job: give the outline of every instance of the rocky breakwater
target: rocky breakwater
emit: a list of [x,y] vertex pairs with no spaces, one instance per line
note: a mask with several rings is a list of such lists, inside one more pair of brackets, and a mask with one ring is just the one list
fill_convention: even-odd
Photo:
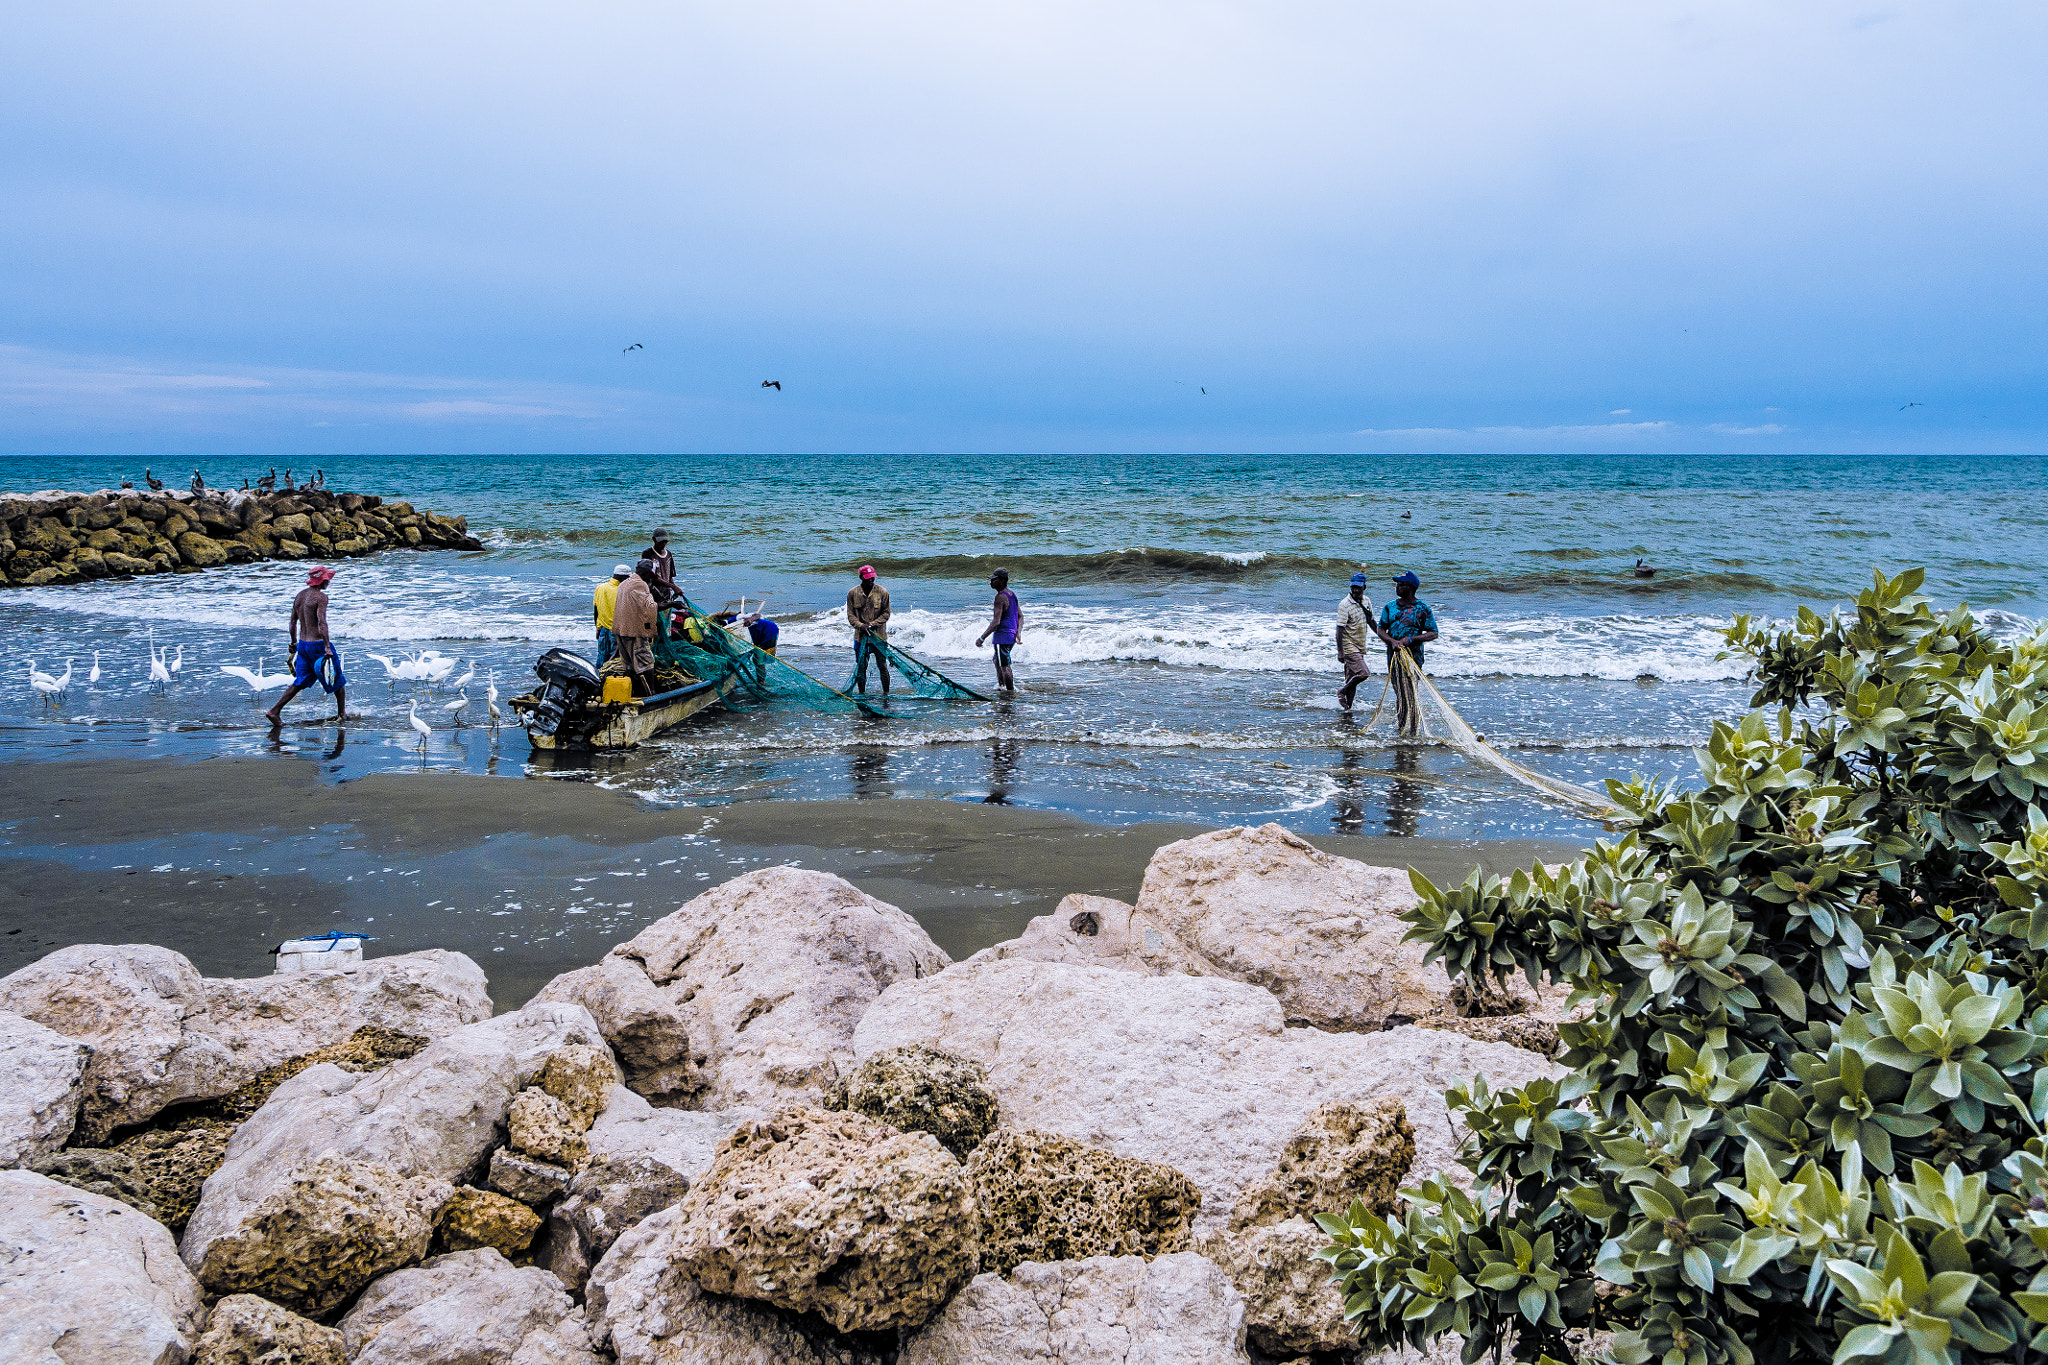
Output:
[[191,493],[123,491],[0,496],[0,586],[38,586],[159,573],[190,572],[257,560],[356,557],[387,548],[480,550],[484,546],[468,534],[466,518],[416,509],[409,503],[365,494],[307,490],[280,493],[220,492]]
[[[0,1159],[0,1358],[72,1361],[65,1341],[89,1343],[93,1359],[358,1365],[682,1365],[725,1361],[809,1365],[1255,1365],[1356,1360],[1312,1215],[1357,1201],[1391,1211],[1401,1186],[1454,1166],[1462,1134],[1441,1092],[1478,1074],[1506,1088],[1558,1070],[1542,1052],[1463,1032],[1448,983],[1396,942],[1407,883],[1321,853],[1270,827],[1222,832],[1159,850],[1140,906],[1076,897],[1014,941],[955,965],[908,915],[823,872],[766,868],[701,895],[515,1012],[486,1018],[456,954],[370,960],[334,981],[208,982],[166,949],[68,948],[0,983]],[[226,1128],[188,1214],[64,1165],[200,1105]]]

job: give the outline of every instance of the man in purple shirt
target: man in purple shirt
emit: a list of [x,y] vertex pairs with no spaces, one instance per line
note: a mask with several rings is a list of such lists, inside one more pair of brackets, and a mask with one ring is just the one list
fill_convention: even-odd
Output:
[[1011,652],[1018,639],[1021,628],[1021,609],[1016,596],[1007,586],[1009,577],[1006,569],[997,568],[988,581],[995,592],[992,621],[975,642],[977,647],[993,636],[995,666],[999,684],[1003,691],[1014,691],[1015,685],[1011,665]]

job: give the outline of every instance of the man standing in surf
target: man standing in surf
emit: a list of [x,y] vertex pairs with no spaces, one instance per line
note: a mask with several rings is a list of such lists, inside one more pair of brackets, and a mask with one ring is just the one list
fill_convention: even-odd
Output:
[[[1397,598],[1383,606],[1378,631],[1386,644],[1391,678],[1397,699],[1397,721],[1400,735],[1413,738],[1421,733],[1421,715],[1414,674],[1424,666],[1424,645],[1439,638],[1432,608],[1418,598],[1419,577],[1411,571],[1404,571],[1394,579]],[[1395,654],[1405,649],[1407,661],[1397,660]],[[1414,672],[1406,666],[1412,662]]]
[[[264,714],[273,727],[281,724],[281,713],[286,704],[316,682],[337,699],[336,723],[346,721],[346,679],[339,656],[330,637],[327,615],[328,597],[323,590],[335,573],[325,566],[316,566],[308,572],[307,586],[296,595],[291,610],[289,625],[294,665],[293,681],[274,706]],[[332,682],[320,676],[322,663],[332,660]]]
[[1338,696],[1340,710],[1347,713],[1352,710],[1356,689],[1371,677],[1366,660],[1368,638],[1380,634],[1372,619],[1373,607],[1364,594],[1369,579],[1363,571],[1351,576],[1349,594],[1340,606],[1335,636],[1336,649],[1345,677]]
[[859,567],[859,583],[847,593],[846,620],[854,632],[855,668],[855,690],[863,694],[867,691],[867,669],[871,656],[878,670],[881,694],[886,698],[890,692],[891,679],[887,658],[876,646],[886,644],[887,623],[891,614],[889,592],[879,584],[877,573],[870,564]]
[[1013,692],[1015,688],[1011,664],[1011,652],[1021,633],[1021,609],[1015,594],[1008,589],[1008,570],[999,567],[990,575],[989,584],[995,591],[991,624],[975,642],[978,648],[993,635],[995,668],[1000,688],[1007,692]]

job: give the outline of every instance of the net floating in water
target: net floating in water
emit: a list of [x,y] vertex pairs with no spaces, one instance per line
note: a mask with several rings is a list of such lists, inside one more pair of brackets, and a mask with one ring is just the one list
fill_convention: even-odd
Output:
[[908,695],[917,699],[952,701],[991,701],[989,697],[948,677],[928,664],[884,641],[863,639],[856,642],[856,661],[854,670],[842,692],[854,693],[863,662],[874,661],[885,663],[895,672],[898,686],[907,685]]
[[739,710],[780,703],[795,703],[830,712],[859,711],[878,716],[887,714],[817,679],[713,621],[681,593],[673,604],[658,611],[658,629],[653,644],[657,664],[680,668],[703,680],[721,680],[736,674],[738,682],[725,697],[727,707]]

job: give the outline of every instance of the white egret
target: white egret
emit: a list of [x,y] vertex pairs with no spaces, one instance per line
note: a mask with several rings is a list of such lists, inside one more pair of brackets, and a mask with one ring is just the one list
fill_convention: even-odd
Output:
[[99,661],[100,651],[95,650],[93,656],[93,664],[87,679],[89,684],[97,684],[101,675],[101,669]]
[[170,674],[161,655],[152,644],[150,648],[150,659],[149,682],[160,690],[171,681]]
[[470,699],[464,693],[455,700],[443,704],[444,711],[448,713],[453,723],[459,727],[462,710],[469,704]]
[[409,717],[411,726],[415,729],[419,736],[418,748],[423,751],[432,733],[432,727],[417,715],[416,701],[409,703]]
[[174,674],[182,670],[182,643],[176,647],[176,656],[167,666],[169,672]]
[[67,666],[63,675],[54,677],[50,675],[36,672],[31,665],[31,685],[47,698],[63,694],[72,676],[71,660],[67,658]]
[[498,695],[494,679],[494,669],[487,676],[487,685],[486,700],[490,722],[494,725],[500,721],[500,713],[496,704]]
[[474,679],[474,662],[472,658],[466,672],[452,684],[460,689],[465,688]]
[[255,693],[286,686],[293,680],[293,673],[270,675],[262,673],[263,660],[260,656],[257,669],[253,671],[241,666],[220,666],[220,671],[243,680]]
[[402,666],[397,664],[387,656],[372,653],[366,656],[381,663],[386,673],[390,685],[395,691],[395,682],[405,676],[400,670]]

